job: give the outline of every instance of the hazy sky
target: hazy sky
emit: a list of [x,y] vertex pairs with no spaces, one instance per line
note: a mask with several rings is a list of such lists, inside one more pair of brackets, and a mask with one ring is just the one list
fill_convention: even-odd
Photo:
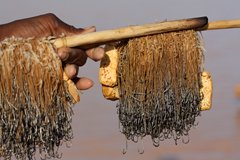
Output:
[[85,1],[69,0],[65,1],[61,0],[35,1],[31,0],[20,0],[22,1],[14,0],[1,0],[0,12],[1,14],[1,23],[7,22],[15,19],[32,16],[48,12],[52,12],[64,20],[76,26],[95,25],[101,29],[105,29],[111,27],[126,25],[143,23],[169,19],[176,19],[207,15],[211,20],[218,19],[238,18],[239,14],[239,1],[235,0],[117,0],[89,0]]
[[[158,21],[196,17],[203,16],[208,16],[209,20],[240,19],[240,1],[236,0],[116,0],[58,0],[41,0],[37,1],[31,0],[0,0],[0,24],[9,22],[18,19],[51,12],[56,14],[60,19],[77,27],[83,27],[95,25],[98,30],[102,30],[131,25],[150,23]],[[113,137],[118,134],[117,125],[117,119],[115,103],[107,101],[102,97],[100,85],[98,83],[98,70],[99,64],[89,60],[86,66],[82,67],[79,74],[85,76],[91,77],[95,82],[95,87],[88,91],[85,91],[81,96],[81,102],[74,109],[75,113],[74,124],[75,136],[74,147],[65,153],[67,158],[78,159],[83,154],[87,160],[91,155],[92,152],[98,150],[96,159],[113,159],[108,157],[107,150],[112,149],[114,153],[120,149],[119,145],[122,141],[115,141],[117,137],[110,139],[116,143],[114,144],[108,141],[109,137]],[[240,65],[239,61],[240,57],[240,29],[231,30],[211,31],[203,32],[203,36],[205,41],[206,57],[206,69],[212,72],[214,80],[214,88],[213,107],[212,111],[204,112],[204,116],[202,124],[198,131],[205,133],[206,129],[215,126],[215,129],[221,138],[222,128],[215,125],[217,120],[221,119],[222,115],[229,115],[222,111],[224,107],[233,105],[233,88],[235,84],[240,83],[240,76],[239,71]],[[225,124],[224,129],[231,128],[233,123]],[[202,137],[202,141],[207,143],[209,139]],[[117,153],[114,159],[121,159]],[[211,131],[210,135],[215,135]],[[153,152],[157,154],[158,150]],[[198,145],[193,142],[194,146]],[[149,156],[146,152],[145,156]],[[74,158],[73,154],[77,156]],[[107,140],[108,142],[104,147]]]

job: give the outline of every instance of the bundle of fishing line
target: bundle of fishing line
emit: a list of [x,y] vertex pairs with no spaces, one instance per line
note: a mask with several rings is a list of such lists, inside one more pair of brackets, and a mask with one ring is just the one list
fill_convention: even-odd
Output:
[[[103,85],[103,94],[108,99],[114,100],[119,99],[117,106],[118,110],[119,119],[121,126],[121,132],[125,135],[127,139],[136,142],[147,135],[151,136],[154,146],[159,146],[160,141],[167,139],[174,138],[176,145],[178,140],[182,138],[183,142],[187,143],[189,139],[183,139],[185,136],[189,138],[188,134],[191,128],[197,125],[196,118],[200,115],[200,111],[211,108],[211,75],[205,71],[203,66],[204,58],[202,41],[198,33],[192,30],[181,31],[166,33],[131,39],[118,43],[113,44],[109,47],[106,55],[101,64],[100,73],[100,81]],[[204,93],[207,88],[209,94]]]
[[68,82],[63,80],[63,74],[62,63],[56,53],[55,49],[48,39],[35,39],[31,38],[27,39],[16,38],[12,37],[4,40],[0,44],[0,100],[0,155],[5,159],[10,159],[14,156],[18,159],[33,159],[34,155],[38,151],[43,158],[50,157],[59,157],[58,151],[58,147],[64,142],[70,141],[73,137],[71,125],[72,108],[71,107],[75,102],[69,90]]

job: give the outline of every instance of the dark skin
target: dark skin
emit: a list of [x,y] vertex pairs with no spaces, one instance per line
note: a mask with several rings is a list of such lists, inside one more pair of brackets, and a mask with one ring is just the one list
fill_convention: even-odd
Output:
[[[86,33],[95,32],[96,28],[94,26],[86,28],[76,28],[63,22],[57,17],[53,14],[49,13],[51,14],[47,14],[34,17],[15,21],[11,22],[7,24],[0,25],[0,41],[8,37],[12,37],[12,36],[25,38],[32,37],[40,38],[42,37],[55,36],[57,37],[63,34],[67,36]],[[84,90],[88,89],[93,86],[93,81],[85,77],[77,77],[78,72],[78,68],[86,63],[87,59],[89,58],[95,61],[99,61],[104,55],[104,49],[100,47],[92,48],[85,50],[79,47],[73,48],[68,48],[64,47],[57,50],[58,55],[62,61],[64,65],[64,69],[68,77],[74,81],[76,85],[79,90]]]

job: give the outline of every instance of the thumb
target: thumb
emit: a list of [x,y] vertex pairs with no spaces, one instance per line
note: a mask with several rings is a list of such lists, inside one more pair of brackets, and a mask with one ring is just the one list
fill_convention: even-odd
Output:
[[61,28],[63,29],[62,33],[64,33],[68,36],[79,34],[82,34],[94,32],[96,31],[96,27],[94,26],[92,26],[84,28],[75,28],[74,26],[66,25],[66,26]]
[[77,28],[69,30],[69,34],[68,35],[83,34],[94,32],[96,31],[96,27],[94,26],[89,26],[91,27],[81,28]]
[[96,32],[96,27],[94,26],[89,26],[91,27],[87,27],[83,29],[82,34],[94,32]]

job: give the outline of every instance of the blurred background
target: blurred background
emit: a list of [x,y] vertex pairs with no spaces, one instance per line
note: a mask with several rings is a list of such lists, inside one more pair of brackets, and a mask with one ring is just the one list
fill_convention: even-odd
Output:
[[[221,160],[229,159],[234,160],[240,160],[240,101],[235,94],[235,88],[240,82],[240,75],[239,71],[240,67],[240,29],[234,29],[230,30],[208,31],[201,32],[205,41],[205,69],[211,72],[214,84],[213,103],[212,109],[209,111],[202,112],[202,116],[198,118],[199,125],[190,131],[190,143],[186,144],[179,143],[176,147],[173,140],[162,142],[158,148],[154,147],[150,138],[146,138],[141,142],[137,144],[129,142],[127,154],[123,155],[122,152],[126,141],[119,131],[118,126],[118,118],[115,105],[117,103],[108,101],[103,98],[98,80],[98,73],[99,63],[89,60],[85,66],[81,68],[79,74],[85,76],[92,78],[95,82],[94,87],[87,91],[82,92],[80,104],[74,106],[74,115],[73,119],[74,137],[71,148],[62,147],[61,151],[63,155],[62,159],[73,160],[120,160],[124,159],[153,160]],[[6,23],[14,20],[38,15],[51,12],[55,14],[61,19],[66,22],[77,27],[84,27],[95,25],[98,30],[103,30],[132,25],[148,23],[167,20],[180,19],[203,16],[208,16],[209,20],[240,19],[239,1],[235,0],[146,0],[120,0],[116,1],[112,0],[91,0],[83,1],[71,0],[65,1],[59,0],[43,1],[21,0],[0,0],[0,24]],[[136,149],[144,147],[145,153],[141,156]]]

